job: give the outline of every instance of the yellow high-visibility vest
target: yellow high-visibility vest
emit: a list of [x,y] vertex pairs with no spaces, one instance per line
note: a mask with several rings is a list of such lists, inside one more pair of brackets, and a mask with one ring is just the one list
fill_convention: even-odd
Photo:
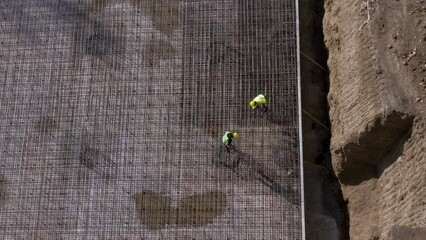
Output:
[[222,141],[224,145],[227,145],[231,143],[232,141],[233,136],[232,132],[228,131],[226,131],[222,138]]
[[263,94],[259,94],[258,96],[253,99],[253,101],[255,101],[258,105],[265,104],[267,101],[264,95]]
[[257,108],[256,107],[267,103],[266,97],[262,94],[260,94],[254,98],[250,103],[250,105],[252,108],[253,109]]

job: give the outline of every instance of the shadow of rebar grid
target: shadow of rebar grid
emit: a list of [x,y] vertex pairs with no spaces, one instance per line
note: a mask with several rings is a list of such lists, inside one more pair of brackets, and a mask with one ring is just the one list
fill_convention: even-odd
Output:
[[[0,239],[302,239],[302,199],[300,167],[296,4],[295,0],[115,0],[2,0],[0,7]],[[253,111],[248,104],[260,92],[268,97],[268,112]],[[235,130],[241,136],[233,141],[235,148],[228,153],[220,140],[226,130]]]

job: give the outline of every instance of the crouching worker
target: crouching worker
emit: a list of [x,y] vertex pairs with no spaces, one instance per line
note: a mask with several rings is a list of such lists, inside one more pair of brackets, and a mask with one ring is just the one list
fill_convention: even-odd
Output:
[[226,131],[222,138],[222,142],[225,146],[227,150],[228,154],[230,152],[231,148],[235,148],[232,144],[232,140],[238,138],[238,133],[236,132]]
[[259,107],[259,109],[261,109],[265,112],[269,109],[264,105],[267,103],[267,99],[266,98],[263,94],[260,94],[254,98],[250,103],[250,105],[252,108],[254,110]]

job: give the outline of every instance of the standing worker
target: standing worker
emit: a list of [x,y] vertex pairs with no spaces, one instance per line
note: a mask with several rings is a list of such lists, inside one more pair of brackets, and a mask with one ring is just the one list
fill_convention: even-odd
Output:
[[269,109],[264,105],[267,103],[267,99],[266,98],[263,94],[260,94],[254,98],[250,103],[250,105],[254,111],[257,107],[258,107],[263,109],[265,112]]
[[226,131],[222,138],[222,141],[226,148],[228,152],[230,152],[230,148],[233,147],[231,143],[232,143],[232,140],[238,138],[238,133],[236,132]]

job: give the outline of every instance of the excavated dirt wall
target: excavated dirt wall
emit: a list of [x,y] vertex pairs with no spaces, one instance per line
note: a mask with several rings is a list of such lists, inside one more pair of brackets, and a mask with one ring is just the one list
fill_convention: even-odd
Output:
[[329,0],[325,2],[324,30],[326,45],[329,51],[330,89],[328,97],[330,108],[331,129],[332,133],[331,148],[333,167],[342,185],[343,196],[348,202],[350,233],[350,239],[425,239],[426,215],[425,189],[426,185],[425,130],[426,126],[425,101],[426,89],[425,82],[426,60],[425,56],[426,26],[425,13],[426,1],[393,1],[359,0],[355,1]]

